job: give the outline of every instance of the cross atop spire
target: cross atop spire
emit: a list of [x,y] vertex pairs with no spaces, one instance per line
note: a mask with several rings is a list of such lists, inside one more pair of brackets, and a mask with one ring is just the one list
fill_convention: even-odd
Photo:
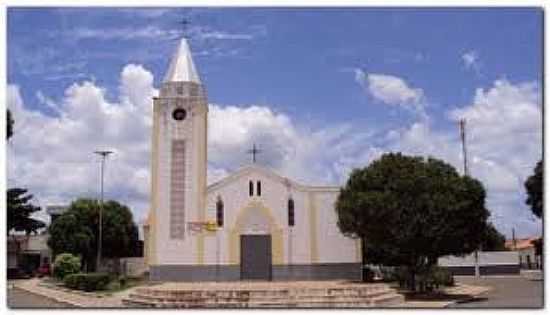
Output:
[[167,72],[164,78],[163,82],[190,82],[201,83],[194,64],[189,46],[185,38],[181,38],[175,53],[172,58]]
[[256,163],[256,156],[257,154],[262,152],[263,151],[257,148],[255,143],[254,142],[252,149],[247,151],[247,153],[252,155],[252,162],[255,163]]
[[187,33],[190,22],[188,19],[184,18],[183,17],[181,21],[179,21],[179,24],[181,28],[183,37],[187,37]]

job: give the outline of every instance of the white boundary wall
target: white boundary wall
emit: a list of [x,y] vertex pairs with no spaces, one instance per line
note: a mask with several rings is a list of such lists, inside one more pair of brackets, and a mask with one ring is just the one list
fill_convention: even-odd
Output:
[[[478,252],[479,264],[480,266],[509,265],[519,265],[519,256],[518,252],[514,251],[498,251],[494,252]],[[445,256],[438,259],[438,265],[444,267],[458,267],[475,266],[475,253],[462,257],[454,256]]]

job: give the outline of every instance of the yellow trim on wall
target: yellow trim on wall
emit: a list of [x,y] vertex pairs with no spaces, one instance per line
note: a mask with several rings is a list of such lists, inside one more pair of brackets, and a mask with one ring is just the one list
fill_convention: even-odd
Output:
[[158,254],[156,244],[157,237],[156,236],[157,230],[156,213],[158,206],[158,185],[157,181],[158,171],[158,154],[160,121],[159,106],[156,99],[153,99],[153,124],[152,147],[152,157],[151,161],[152,165],[151,188],[152,193],[151,196],[150,206],[148,219],[149,231],[148,243],[147,248],[148,252],[147,263],[151,265],[157,264]]
[[361,258],[362,252],[361,239],[359,238],[360,239],[356,239],[356,258],[357,262],[362,262],[362,256]]
[[275,265],[279,265],[284,264],[284,260],[283,262],[284,257],[283,238],[283,234],[282,229],[278,228],[273,230],[272,231],[272,264]]
[[260,210],[268,218],[268,222],[271,233],[272,243],[272,264],[275,265],[283,264],[283,255],[284,251],[283,244],[283,230],[277,223],[270,209],[263,205],[263,203],[256,201],[251,201],[244,207],[239,210],[235,223],[229,232],[228,242],[229,254],[229,264],[240,265],[240,238],[241,232],[245,227],[244,225],[245,219],[250,211]]
[[310,235],[310,263],[317,263],[319,259],[318,249],[317,228],[317,210],[315,198],[315,194],[312,192],[308,192],[309,206],[309,213]]
[[228,240],[229,244],[228,243],[229,253],[229,263],[232,264],[240,264],[240,260],[239,262],[240,256],[239,237],[240,231],[235,229],[230,229]]
[[[207,110],[201,110],[200,107],[197,113],[198,116],[195,121],[198,125],[194,135],[194,141],[197,141],[198,152],[196,152],[198,173],[197,184],[197,193],[198,219],[200,222],[204,222],[206,217],[206,193],[207,195],[206,186],[206,164],[207,158],[206,154],[207,128],[206,121],[207,123]],[[205,244],[204,235],[197,235],[197,265],[204,265],[205,249]],[[205,105],[206,109],[207,105]]]

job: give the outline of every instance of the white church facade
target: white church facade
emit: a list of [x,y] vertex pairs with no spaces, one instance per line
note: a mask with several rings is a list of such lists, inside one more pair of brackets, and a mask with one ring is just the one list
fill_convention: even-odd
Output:
[[151,203],[145,229],[145,257],[151,280],[192,281],[238,280],[259,279],[269,280],[290,279],[360,279],[361,250],[359,241],[342,236],[337,226],[337,216],[334,208],[340,187],[306,186],[253,163],[238,170],[218,182],[207,186],[207,124],[208,106],[205,92],[194,65],[187,42],[182,38],[162,83],[159,97],[153,99],[153,113],[151,177]]

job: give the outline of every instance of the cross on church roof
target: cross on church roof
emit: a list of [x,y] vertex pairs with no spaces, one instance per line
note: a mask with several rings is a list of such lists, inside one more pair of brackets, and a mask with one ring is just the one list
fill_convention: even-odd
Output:
[[188,25],[189,27],[190,21],[184,17],[179,23],[181,26],[182,35],[185,37],[187,37]]
[[252,154],[252,162],[255,163],[256,161],[256,154],[260,153],[263,151],[257,148],[255,143],[254,142],[252,149],[247,151],[248,154]]

